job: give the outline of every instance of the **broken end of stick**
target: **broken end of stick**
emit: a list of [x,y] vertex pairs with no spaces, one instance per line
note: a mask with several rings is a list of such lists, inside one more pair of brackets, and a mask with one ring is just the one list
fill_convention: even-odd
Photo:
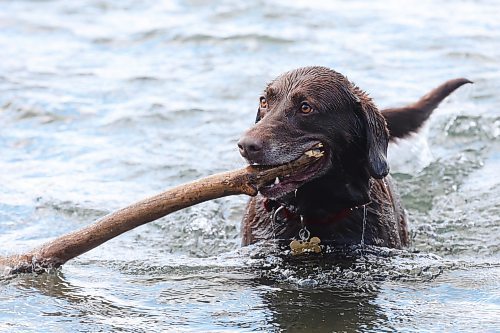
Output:
[[25,253],[25,254],[6,256],[8,257],[0,257],[0,277],[10,275],[22,273],[41,273],[51,269],[60,267],[62,264],[61,262],[53,258],[43,258],[45,257],[38,258],[36,254],[32,253]]
[[25,273],[34,272],[33,256],[29,254],[22,254],[20,255],[15,255],[4,257],[0,257],[0,276],[2,276],[20,273]]

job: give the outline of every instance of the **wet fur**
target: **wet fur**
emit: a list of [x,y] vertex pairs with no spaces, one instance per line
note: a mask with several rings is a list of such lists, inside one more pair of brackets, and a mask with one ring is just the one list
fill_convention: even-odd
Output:
[[[450,80],[436,88],[415,103],[401,108],[395,108],[379,111],[369,96],[339,73],[324,67],[304,67],[282,74],[268,85],[264,93],[268,105],[265,109],[259,108],[257,115],[257,123],[244,134],[239,143],[240,150],[249,163],[275,165],[289,162],[298,157],[315,142],[323,142],[327,145],[329,159],[317,177],[300,186],[296,192],[275,199],[277,203],[297,209],[297,215],[273,226],[270,216],[264,205],[265,197],[260,194],[249,201],[242,224],[242,245],[273,238],[284,239],[296,238],[301,227],[298,216],[302,215],[311,234],[335,245],[346,245],[360,243],[363,231],[363,217],[366,213],[365,244],[399,248],[409,245],[408,229],[406,216],[390,176],[386,155],[388,142],[396,138],[402,138],[418,130],[443,99],[460,86],[471,81],[464,79]],[[300,103],[305,100],[313,104],[313,113],[305,115],[300,112]],[[349,215],[339,219],[337,213],[353,208]]]

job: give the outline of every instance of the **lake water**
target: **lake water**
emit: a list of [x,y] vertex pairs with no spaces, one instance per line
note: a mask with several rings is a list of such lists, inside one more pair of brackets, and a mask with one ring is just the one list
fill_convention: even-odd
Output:
[[373,332],[500,332],[500,2],[491,1],[304,1],[86,1],[0,1],[0,254],[17,253],[84,226],[115,209],[178,184],[245,165],[235,146],[240,134],[253,123],[260,92],[268,81],[284,71],[304,65],[325,65],[341,72],[370,93],[381,108],[409,103],[447,79],[466,76],[476,84],[462,87],[443,103],[420,134],[389,147],[392,169],[410,217],[413,243],[409,251],[352,248],[323,260],[311,258],[290,260],[270,244],[240,248],[239,225],[247,198],[238,195],[197,205],[129,232],[47,274],[0,277],[0,331],[5,332],[198,332]]

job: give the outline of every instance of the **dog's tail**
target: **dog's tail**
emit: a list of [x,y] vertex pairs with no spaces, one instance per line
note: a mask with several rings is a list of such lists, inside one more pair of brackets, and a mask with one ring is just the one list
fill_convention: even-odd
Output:
[[390,108],[382,110],[381,111],[386,120],[390,135],[390,139],[401,138],[405,137],[410,134],[417,131],[429,117],[433,111],[448,95],[461,86],[467,83],[474,83],[466,78],[457,78],[455,79],[449,80],[432,90],[415,103],[399,108]]

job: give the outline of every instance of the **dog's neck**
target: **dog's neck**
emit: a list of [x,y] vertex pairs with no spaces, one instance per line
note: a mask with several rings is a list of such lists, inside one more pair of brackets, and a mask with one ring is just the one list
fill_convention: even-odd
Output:
[[349,208],[365,205],[370,202],[370,177],[366,171],[365,177],[354,177],[339,173],[329,172],[329,173],[302,186],[296,191],[275,200],[280,204],[307,218],[320,219]]

